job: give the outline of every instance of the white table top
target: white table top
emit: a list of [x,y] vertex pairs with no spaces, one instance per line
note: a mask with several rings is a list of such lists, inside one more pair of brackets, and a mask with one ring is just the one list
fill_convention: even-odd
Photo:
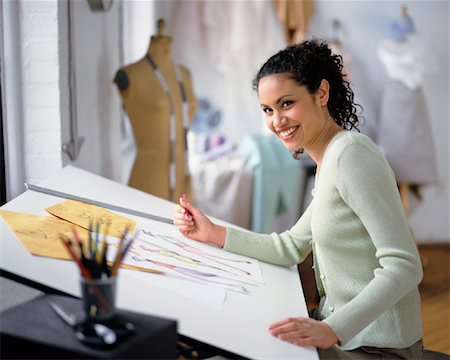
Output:
[[[117,304],[118,308],[174,319],[178,321],[178,333],[239,355],[254,359],[318,359],[316,348],[297,347],[273,337],[267,332],[268,325],[289,316],[307,316],[307,311],[299,276],[296,267],[286,268],[260,262],[261,268],[266,286],[255,287],[252,296],[229,291],[222,309],[217,310],[190,299],[177,296],[172,292],[145,283],[144,288],[142,281],[123,272],[118,283]],[[172,219],[174,204],[170,202],[68,165],[55,176],[39,185],[43,187],[98,201],[157,215]],[[31,255],[2,220],[0,224],[0,268],[6,271],[36,282],[79,297],[79,272],[72,262]],[[1,207],[1,209],[37,215],[45,215],[45,208],[60,202],[61,198],[32,191],[27,191]]]

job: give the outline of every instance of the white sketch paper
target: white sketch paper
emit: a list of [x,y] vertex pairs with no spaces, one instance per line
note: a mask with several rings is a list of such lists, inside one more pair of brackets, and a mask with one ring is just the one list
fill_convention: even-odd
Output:
[[[263,284],[263,279],[258,261],[234,254],[227,253],[221,249],[183,237],[174,226],[150,220],[146,220],[139,223],[135,239],[122,262],[124,264],[141,268],[161,271],[168,275],[246,294],[251,292],[251,286],[259,286]],[[109,237],[109,242],[108,261],[115,259],[118,239]]]

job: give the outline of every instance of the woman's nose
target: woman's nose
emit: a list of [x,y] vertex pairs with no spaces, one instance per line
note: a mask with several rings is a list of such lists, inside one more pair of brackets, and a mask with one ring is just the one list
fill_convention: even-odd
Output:
[[284,125],[287,121],[287,119],[283,114],[279,112],[275,112],[274,115],[273,119],[273,123],[274,127],[280,127]]

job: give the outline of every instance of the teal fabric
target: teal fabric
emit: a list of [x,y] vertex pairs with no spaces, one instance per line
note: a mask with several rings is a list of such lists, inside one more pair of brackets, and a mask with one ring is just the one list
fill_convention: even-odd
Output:
[[276,216],[289,211],[300,201],[294,195],[298,193],[301,165],[298,161],[293,159],[289,152],[275,136],[267,134],[253,134],[244,137],[238,147],[237,152],[244,160],[249,167],[252,168],[254,175],[252,209],[252,220],[251,229],[256,232],[260,232],[265,233],[273,231],[274,220]]

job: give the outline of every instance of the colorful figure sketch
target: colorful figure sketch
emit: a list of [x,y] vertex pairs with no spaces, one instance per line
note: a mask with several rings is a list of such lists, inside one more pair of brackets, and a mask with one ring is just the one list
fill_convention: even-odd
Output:
[[[173,226],[151,221],[138,223],[140,228],[147,227],[138,233],[122,264],[138,268],[164,272],[168,276],[174,276],[242,293],[252,293],[248,285],[263,285],[261,272],[257,261],[244,258],[234,254],[222,254],[214,253],[213,248],[202,249],[195,246],[197,244],[189,244],[190,239],[185,239],[180,235],[170,234]],[[113,258],[117,249],[117,239],[111,237],[108,239],[110,251],[107,258]],[[149,231],[149,227],[159,232]],[[223,252],[223,250],[214,249],[218,252]]]
[[164,240],[177,246],[190,252],[203,256],[207,258],[213,259],[220,263],[219,259],[225,260],[232,263],[234,262],[250,264],[251,263],[249,260],[241,259],[234,259],[228,258],[221,256],[209,254],[205,251],[200,250],[195,248],[184,242],[182,240],[176,239],[170,236],[162,235],[155,235],[148,231],[142,231],[148,235],[154,237],[158,236]]
[[146,261],[169,272],[173,272],[177,274],[187,278],[191,280],[197,280],[201,282],[210,284],[239,292],[245,293],[249,293],[249,291],[246,287],[239,283],[230,281],[213,274],[206,272],[199,271],[179,266],[172,265],[156,261],[146,258],[141,258],[133,254],[132,260],[138,262]]
[[[214,254],[205,250],[199,249],[187,243],[188,239],[184,241],[176,237],[162,234],[157,234],[144,229],[138,240],[144,241],[154,247],[157,247],[163,250],[157,251],[162,255],[169,256],[196,266],[197,267],[208,267],[214,274],[233,279],[237,279],[241,281],[248,281],[251,283],[258,283],[260,279],[253,277],[251,271],[245,267],[251,268],[252,262],[246,259],[239,259],[228,256]],[[173,244],[180,250],[173,250]],[[142,250],[153,251],[144,247]]]
[[213,274],[225,279],[231,280],[250,285],[263,285],[264,282],[258,261],[250,258],[235,254],[226,252],[222,249],[208,244],[198,242],[187,238],[181,235],[175,226],[151,220],[143,220],[139,222],[140,234],[137,236],[135,246],[143,245],[139,250],[139,256],[181,267],[208,273]]

